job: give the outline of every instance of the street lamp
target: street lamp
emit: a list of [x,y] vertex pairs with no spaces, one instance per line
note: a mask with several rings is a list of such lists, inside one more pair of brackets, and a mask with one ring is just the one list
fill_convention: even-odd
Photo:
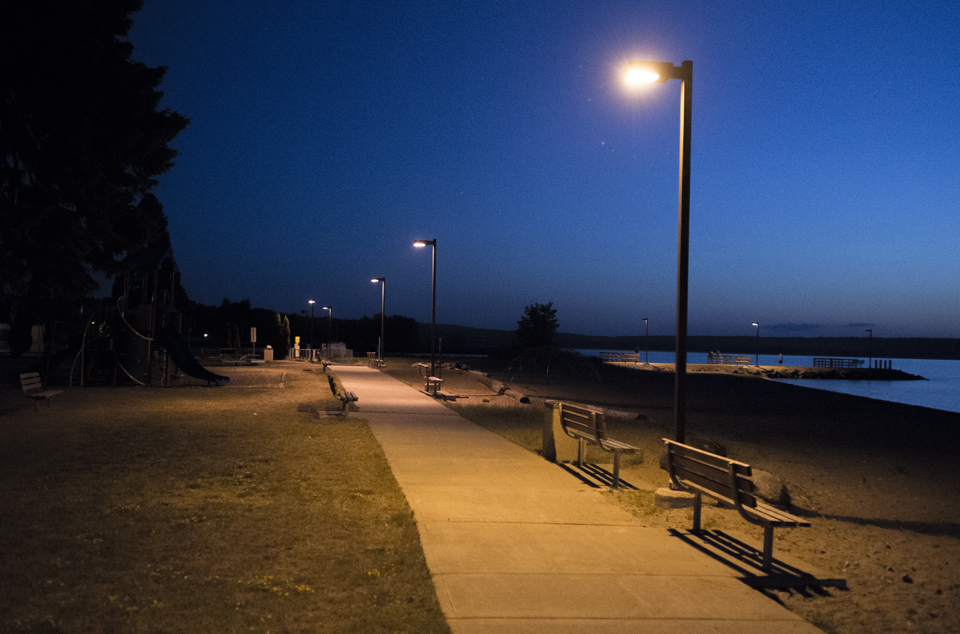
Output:
[[437,239],[430,240],[418,240],[413,243],[413,247],[423,248],[429,245],[432,246],[432,312],[430,338],[431,360],[431,372],[430,376],[438,376],[436,366],[435,328],[436,316],[436,283],[437,261]]
[[649,339],[648,318],[642,318],[645,323],[645,365],[649,365],[648,354],[649,356]]
[[682,444],[685,440],[686,380],[689,241],[689,212],[692,94],[692,61],[686,60],[679,67],[667,62],[652,62],[632,61],[626,66],[625,81],[629,84],[648,82],[665,82],[670,79],[681,79],[680,149],[678,258],[676,336],[675,389],[674,407],[675,411],[675,439]]
[[756,364],[759,368],[759,340],[760,324],[757,322],[753,322],[752,325],[756,327]]
[[379,359],[382,363],[383,359],[385,328],[385,278],[372,278],[371,283],[381,283],[381,332],[379,350]]
[[314,343],[314,310],[315,300],[312,299],[307,301],[311,305],[310,336],[310,342],[311,356],[312,358]]
[[325,306],[321,308],[328,311],[328,347],[327,352],[328,358],[331,354],[332,340],[332,306]]
[[869,337],[868,348],[869,356],[868,369],[872,368],[872,329],[865,329],[865,331],[869,333]]

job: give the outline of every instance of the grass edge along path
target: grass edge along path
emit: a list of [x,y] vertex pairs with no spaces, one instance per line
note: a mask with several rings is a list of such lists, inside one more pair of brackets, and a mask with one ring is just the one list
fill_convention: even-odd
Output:
[[[327,377],[291,363],[280,386],[246,388],[90,388],[70,390],[53,409],[5,409],[0,418],[0,587],[0,632],[448,632],[424,558],[412,513],[375,438],[362,418],[331,416],[342,408],[329,392]],[[280,364],[255,370],[280,374]]]

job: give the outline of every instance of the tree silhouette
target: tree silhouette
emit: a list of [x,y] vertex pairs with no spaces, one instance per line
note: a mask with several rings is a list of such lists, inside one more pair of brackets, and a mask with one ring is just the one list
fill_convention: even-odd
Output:
[[142,0],[3,0],[0,4],[0,312],[47,300],[59,302],[81,298],[97,287],[93,273],[117,274],[124,256],[157,241],[169,240],[161,204],[150,192],[158,177],[171,167],[177,152],[167,146],[189,122],[180,113],[158,108],[163,94],[157,89],[167,69],[152,68],[132,60],[133,45],[125,38]]
[[518,335],[522,344],[528,347],[539,347],[552,344],[558,329],[558,322],[556,316],[556,309],[552,309],[552,302],[545,304],[536,303],[525,307],[524,315],[518,322]]
[[276,321],[272,335],[272,344],[274,351],[275,359],[286,359],[291,347],[291,327],[289,318],[286,314],[276,313]]

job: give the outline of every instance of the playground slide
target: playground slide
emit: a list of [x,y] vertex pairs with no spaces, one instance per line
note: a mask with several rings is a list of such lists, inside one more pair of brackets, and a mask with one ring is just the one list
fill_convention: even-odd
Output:
[[189,376],[203,380],[221,382],[229,382],[229,377],[218,375],[204,368],[196,359],[190,351],[187,342],[174,330],[165,324],[158,331],[157,341],[164,347],[179,369]]

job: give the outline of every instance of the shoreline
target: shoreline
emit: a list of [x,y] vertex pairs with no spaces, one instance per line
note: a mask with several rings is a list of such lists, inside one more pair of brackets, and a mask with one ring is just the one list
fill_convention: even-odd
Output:
[[[915,381],[929,380],[924,377],[893,369],[863,368],[832,368],[807,366],[693,364],[687,364],[687,373],[740,375],[746,375],[774,379],[852,380]],[[674,363],[651,363],[605,362],[616,366],[639,370],[674,373]]]

